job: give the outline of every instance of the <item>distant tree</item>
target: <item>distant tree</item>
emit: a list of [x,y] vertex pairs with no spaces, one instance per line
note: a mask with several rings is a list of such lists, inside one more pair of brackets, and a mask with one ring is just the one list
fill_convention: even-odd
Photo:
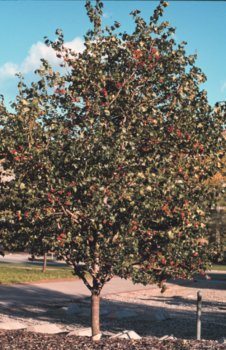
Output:
[[207,219],[216,193],[211,186],[206,186],[206,180],[215,174],[221,166],[224,143],[222,129],[225,111],[225,103],[213,108],[208,104],[206,92],[198,87],[206,78],[200,69],[195,66],[196,55],[185,55],[185,41],[177,46],[173,37],[174,29],[167,22],[159,22],[167,3],[161,0],[150,19],[150,23],[146,23],[137,10],[131,13],[135,22],[135,28],[132,34],[118,32],[119,22],[103,29],[101,25],[103,3],[98,0],[94,6],[86,2],[87,13],[94,26],[85,36],[85,49],[81,54],[65,48],[62,30],[57,30],[58,39],[54,42],[46,38],[46,43],[52,47],[68,72],[60,74],[54,71],[44,59],[38,72],[40,80],[29,88],[21,82],[20,93],[14,106],[16,112],[12,115],[5,113],[2,120],[0,153],[5,160],[5,169],[14,169],[16,179],[10,183],[11,208],[12,212],[16,197],[22,201],[20,212],[14,210],[14,224],[20,222],[24,227],[33,225],[34,234],[30,231],[30,240],[44,241],[68,262],[73,265],[75,274],[81,278],[91,293],[93,339],[100,339],[99,312],[100,294],[104,285],[115,275],[145,284],[157,283],[164,289],[163,282],[170,277],[190,278],[195,273],[206,271],[211,253],[207,238]]
[[[52,247],[47,240],[48,235],[51,230],[51,225],[47,216],[41,221],[36,220],[39,205],[42,208],[44,202],[42,198],[42,194],[47,182],[47,173],[40,175],[40,161],[38,154],[45,151],[41,146],[45,136],[45,132],[39,122],[39,110],[38,101],[33,98],[34,92],[38,85],[32,84],[30,90],[24,83],[21,76],[18,86],[19,93],[14,104],[15,113],[9,113],[4,106],[4,100],[1,101],[0,112],[1,110],[1,125],[0,136],[2,144],[1,160],[0,197],[0,211],[1,229],[0,243],[11,251],[29,250],[37,255],[42,255]],[[37,209],[37,213],[33,213],[34,217],[30,218],[30,208]],[[37,198],[37,192],[34,186],[38,186],[39,190]],[[26,89],[26,100],[24,94]],[[28,95],[30,93],[30,101]]]
[[[213,203],[211,212],[210,217],[210,224],[209,222],[210,230],[210,240],[216,243],[219,247],[219,254],[216,258],[220,260],[225,259],[226,245],[226,190],[225,192],[226,184],[226,156],[224,155],[222,162],[222,168],[212,177],[207,180],[207,185],[214,188],[218,194],[216,197],[215,203]],[[224,131],[223,134],[224,138],[226,139],[226,134]]]

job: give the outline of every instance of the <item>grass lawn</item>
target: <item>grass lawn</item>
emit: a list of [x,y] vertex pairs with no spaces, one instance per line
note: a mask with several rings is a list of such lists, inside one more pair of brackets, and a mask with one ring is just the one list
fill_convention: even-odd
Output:
[[[47,264],[47,269],[45,273],[42,272],[42,265],[35,265],[31,263],[30,264],[12,263],[8,263],[0,262],[0,284],[7,284],[33,282],[43,281],[48,280],[67,279],[71,279],[76,278],[72,273],[73,272],[72,268],[65,266],[48,266]],[[226,273],[226,265],[220,264],[215,264],[212,266],[212,270],[225,271]]]
[[0,284],[24,283],[29,282],[34,282],[48,280],[60,279],[75,278],[72,273],[73,272],[72,268],[66,266],[64,267],[53,267],[47,266],[47,269],[45,273],[42,272],[42,266],[37,266],[30,264],[8,263],[0,263]]
[[221,264],[223,265],[219,264],[215,264],[212,266],[212,270],[225,271],[226,271],[226,265],[224,264],[225,265]]

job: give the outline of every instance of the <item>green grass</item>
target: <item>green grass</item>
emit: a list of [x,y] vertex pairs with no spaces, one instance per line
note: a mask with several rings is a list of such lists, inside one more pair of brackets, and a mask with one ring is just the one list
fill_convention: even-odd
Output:
[[212,266],[212,270],[225,271],[226,271],[226,265],[221,264],[223,265],[219,264],[215,264]]
[[[77,278],[71,273],[73,272],[72,268],[65,266],[48,266],[47,264],[47,269],[45,273],[42,272],[42,265],[35,265],[31,263],[26,264],[14,263],[8,263],[0,262],[0,284],[26,283],[33,282],[62,279],[70,279]],[[220,264],[215,264],[212,266],[212,270],[226,271],[226,265]]]
[[36,266],[31,264],[5,263],[0,263],[0,284],[24,283],[31,282],[35,282],[49,280],[64,279],[75,278],[72,273],[73,272],[72,268],[68,267],[48,267],[45,273],[42,272],[42,265]]

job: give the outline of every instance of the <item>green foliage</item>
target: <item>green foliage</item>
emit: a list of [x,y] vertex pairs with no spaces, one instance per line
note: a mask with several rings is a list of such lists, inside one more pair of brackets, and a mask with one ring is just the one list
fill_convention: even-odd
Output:
[[[208,104],[207,93],[198,86],[207,79],[200,69],[195,66],[195,55],[186,56],[184,41],[177,46],[173,37],[174,30],[168,22],[159,22],[167,3],[161,2],[147,24],[139,15],[139,11],[132,12],[136,28],[132,34],[118,33],[118,21],[112,27],[103,29],[101,25],[102,3],[98,0],[94,6],[87,0],[86,9],[94,28],[85,35],[84,52],[76,53],[65,47],[62,31],[57,31],[58,39],[54,42],[46,38],[46,44],[54,49],[68,73],[62,74],[54,71],[44,59],[39,70],[40,80],[28,88],[22,80],[19,85],[19,93],[14,105],[15,113],[11,114],[2,107],[0,136],[1,140],[0,153],[6,169],[13,169],[16,180],[1,186],[1,194],[7,194],[7,200],[2,202],[2,210],[8,210],[10,218],[7,222],[18,230],[11,241],[25,235],[28,244],[41,249],[52,249],[74,266],[75,272],[94,294],[99,294],[103,285],[115,275],[126,278],[131,277],[136,282],[160,284],[169,277],[190,277],[197,272],[205,270],[212,252],[208,247],[206,222],[216,192],[205,184],[206,179],[215,174],[221,162],[225,142],[222,136],[222,128],[225,112],[225,103],[216,105],[214,109]],[[7,229],[3,236],[6,243],[10,236]],[[86,279],[86,272],[92,276],[93,284]]]
[[[211,178],[207,181],[207,185],[212,187],[212,189],[215,189],[218,194],[215,202],[212,207],[209,220],[209,236],[211,241],[216,243],[219,247],[219,253],[215,258],[214,256],[214,261],[220,261],[225,260],[226,242],[226,233],[225,229],[226,225],[226,193],[225,189],[226,183],[226,157],[224,156],[222,160],[222,166],[216,174]],[[226,137],[225,132],[223,132],[224,139]]]

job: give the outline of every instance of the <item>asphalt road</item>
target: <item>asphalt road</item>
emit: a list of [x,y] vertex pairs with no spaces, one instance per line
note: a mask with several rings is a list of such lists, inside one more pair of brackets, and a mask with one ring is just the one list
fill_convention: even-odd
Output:
[[[21,263],[26,264],[41,265],[43,264],[42,261],[32,261],[28,259],[31,258],[31,255],[27,253],[12,253],[10,254],[6,254],[4,257],[0,256],[0,262],[7,263]],[[63,261],[50,261],[51,257],[50,258],[48,257],[49,261],[48,259],[47,265],[60,266],[65,265],[67,264]]]

